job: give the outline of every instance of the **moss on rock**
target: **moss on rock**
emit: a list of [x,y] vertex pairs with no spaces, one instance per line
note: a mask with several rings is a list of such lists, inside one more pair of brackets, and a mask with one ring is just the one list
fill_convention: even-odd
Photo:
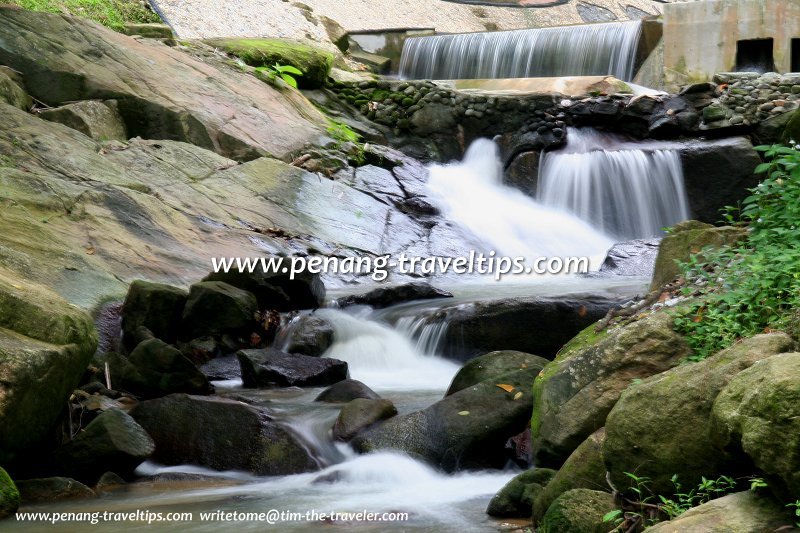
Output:
[[615,508],[613,497],[610,493],[587,489],[573,489],[562,494],[548,509],[537,531],[541,533],[607,533],[612,527],[603,521],[604,515]]
[[6,471],[0,466],[0,520],[9,516],[16,511],[19,506],[20,500],[20,495],[18,489]]
[[266,66],[271,66],[275,64],[294,66],[304,73],[296,79],[300,88],[318,88],[325,84],[329,73],[332,67],[334,58],[333,54],[321,48],[308,44],[285,39],[263,39],[223,38],[210,40],[206,42],[239,58],[249,65],[257,67]]

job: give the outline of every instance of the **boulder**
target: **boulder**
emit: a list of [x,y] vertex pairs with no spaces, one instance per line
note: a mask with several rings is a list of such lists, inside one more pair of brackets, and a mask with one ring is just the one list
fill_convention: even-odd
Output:
[[97,346],[98,338],[91,318],[85,313],[44,288],[8,275],[0,268],[0,428],[0,464],[15,464],[26,456],[36,457],[40,449],[54,446],[55,431],[71,393],[77,386]]
[[366,385],[360,381],[351,379],[346,379],[332,385],[324,390],[316,397],[314,401],[334,403],[346,403],[358,398],[369,399],[380,399],[380,396]]
[[445,397],[486,380],[500,376],[516,370],[528,368],[542,369],[549,361],[541,357],[518,351],[507,350],[493,352],[471,359],[461,368],[453,379],[445,395]]
[[48,478],[42,478],[22,480],[17,482],[22,502],[26,504],[39,503],[50,503],[56,501],[77,499],[92,498],[96,496],[95,492],[90,488],[82,483],[74,479],[62,477],[50,477]]
[[743,491],[715,499],[688,510],[676,518],[660,523],[648,528],[648,533],[670,533],[695,532],[722,533],[757,533],[778,531],[783,529],[792,530],[792,521],[786,509],[772,499],[758,494],[752,491]]
[[543,488],[552,478],[556,474],[555,470],[544,468],[534,468],[523,472],[512,479],[491,499],[486,512],[490,516],[502,518],[506,517],[521,518],[527,518],[531,516],[534,499]]
[[793,501],[800,499],[800,353],[784,353],[759,361],[737,375],[718,396],[713,406],[711,435],[715,443],[727,450],[741,451],[748,455],[755,466],[767,476],[771,488],[783,499]]
[[311,356],[320,356],[333,344],[334,338],[334,330],[331,324],[326,320],[318,316],[310,315],[302,315],[290,327],[289,331],[285,340],[285,351],[289,353],[293,353]]
[[511,299],[487,300],[441,307],[427,319],[431,322],[447,321],[448,326],[442,337],[440,348],[443,355],[464,361],[488,352],[498,350],[516,350],[551,358],[567,342],[585,327],[602,318],[609,309],[622,302],[616,299],[587,296],[556,299],[523,297]]
[[18,509],[20,502],[20,494],[17,487],[6,471],[0,466],[0,520],[4,519],[12,514]]
[[505,448],[506,440],[524,430],[531,410],[530,385],[538,372],[537,368],[527,368],[488,380],[455,393],[423,410],[395,417],[358,435],[352,442],[355,449],[363,453],[384,449],[398,450],[426,461],[446,471],[486,467],[498,468],[505,465],[508,459]]
[[241,368],[238,359],[235,355],[230,355],[213,359],[198,367],[201,372],[206,375],[209,381],[241,379]]
[[569,457],[564,464],[553,477],[536,496],[533,503],[533,515],[534,523],[539,523],[554,501],[563,494],[568,491],[581,488],[595,490],[609,489],[606,479],[606,470],[603,459],[602,446],[605,435],[604,429],[600,429],[588,437]]
[[615,244],[608,252],[599,270],[598,275],[627,276],[633,276],[651,278],[653,274],[656,259],[659,249],[660,239],[636,239]]
[[125,125],[119,113],[116,101],[111,100],[107,101],[87,100],[53,108],[46,109],[39,112],[39,117],[52,122],[58,122],[78,131],[97,141],[108,141],[113,140],[124,141],[128,138]]
[[607,492],[582,488],[569,490],[557,498],[550,506],[542,519],[537,531],[544,533],[608,533],[610,525],[602,519],[605,515],[616,508],[613,495]]
[[136,333],[139,327],[145,327],[157,338],[167,343],[174,343],[177,339],[180,329],[183,311],[188,297],[188,292],[180,288],[167,285],[140,280],[136,280],[131,284],[123,305],[122,320],[123,342],[130,351],[139,343],[132,340],[138,337]]
[[182,317],[181,337],[188,340],[207,335],[221,335],[225,333],[248,335],[257,327],[256,323],[258,308],[256,297],[249,292],[223,282],[215,281],[204,281],[191,286]]
[[178,49],[154,42],[134,39],[81,18],[2,7],[0,12],[0,62],[23,73],[27,88],[35,98],[53,107],[74,101],[116,99],[130,136],[157,139],[171,139],[185,141],[235,159],[248,160],[264,155],[283,157],[320,137],[325,118],[297,91],[279,92],[250,75],[226,66],[206,63]]
[[176,348],[158,339],[153,338],[140,342],[128,357],[116,354],[109,354],[108,359],[112,376],[112,385],[123,389],[139,397],[150,399],[173,393],[211,394],[214,390],[203,373]]
[[340,412],[332,428],[332,434],[334,439],[342,441],[348,441],[361,431],[377,423],[397,415],[397,410],[391,401],[382,399],[371,399],[357,398],[346,404]]
[[623,472],[632,472],[651,479],[649,486],[654,493],[670,496],[675,492],[671,477],[677,475],[679,482],[686,487],[693,487],[700,483],[702,475],[711,480],[721,475],[732,475],[743,461],[737,461],[712,441],[711,428],[712,407],[719,393],[741,372],[761,360],[794,349],[795,343],[787,334],[779,332],[759,335],[745,340],[700,362],[683,364],[630,386],[622,395],[606,419],[606,437],[603,447],[604,460],[617,490],[626,490],[631,481]]
[[[202,281],[221,281],[243,290],[253,293],[257,299],[260,309],[270,309],[280,311],[287,311],[319,308],[325,301],[325,287],[319,275],[305,271],[298,273],[292,279],[288,273],[279,272],[275,269],[265,271],[259,267],[254,273],[242,272],[232,269],[227,272],[212,273],[205,277]],[[269,262],[269,257],[264,259]]]
[[110,409],[103,412],[90,423],[76,437],[56,451],[53,457],[54,468],[59,473],[93,485],[103,473],[110,470],[124,476],[130,476],[134,469],[154,452],[154,442],[144,429],[128,414],[118,409]]
[[327,386],[348,378],[348,367],[346,362],[335,359],[307,356],[298,354],[292,355],[272,348],[262,349],[240,350],[236,355],[241,366],[241,376],[245,387]]
[[318,462],[310,456],[308,450],[294,435],[274,421],[265,410],[232,400],[175,394],[158,399],[142,402],[130,413],[151,436],[157,445],[153,459],[169,466],[190,463],[218,470],[243,470],[259,475],[286,475],[317,470],[319,466]]
[[748,193],[747,189],[755,186],[758,182],[758,178],[754,173],[755,168],[762,161],[747,137],[730,137],[716,140],[707,139],[692,141],[684,144],[679,150],[682,164],[686,191],[692,216],[698,220],[708,223],[717,224],[721,218],[719,210],[726,206],[738,204]]
[[336,300],[337,305],[342,308],[354,305],[368,305],[376,309],[380,309],[408,301],[447,298],[452,298],[452,294],[423,282],[414,282],[390,287],[381,287],[362,294],[345,296]]
[[632,382],[664,371],[678,364],[692,352],[683,338],[673,330],[673,317],[667,312],[657,312],[620,326],[614,326],[599,333],[591,326],[583,331],[562,349],[555,360],[545,367],[534,383],[534,407],[531,425],[535,463],[542,466],[559,466],[578,445],[592,433],[605,425],[606,418],[621,394]]
[[221,38],[205,41],[209,44],[239,58],[249,65],[257,67],[265,66],[270,67],[276,64],[292,66],[300,70],[304,74],[296,77],[299,88],[314,89],[324,86],[332,66],[334,58],[332,54],[326,50],[313,45],[285,39],[272,38],[268,39],[242,38]]
[[745,228],[726,227],[716,227],[697,221],[687,221],[678,224],[671,228],[670,233],[662,239],[656,259],[655,268],[651,285],[651,290],[658,290],[666,284],[671,282],[681,273],[677,262],[687,262],[691,254],[697,254],[707,246],[717,248],[738,243],[746,238],[747,232]]
[[0,69],[0,100],[12,106],[22,110],[27,111],[32,107],[33,103],[31,98],[18,83],[4,72]]

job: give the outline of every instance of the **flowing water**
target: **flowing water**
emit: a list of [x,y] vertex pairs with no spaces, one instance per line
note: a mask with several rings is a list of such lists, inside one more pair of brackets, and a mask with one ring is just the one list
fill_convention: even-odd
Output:
[[641,21],[634,21],[480,33],[450,34],[406,39],[402,52],[399,74],[404,79],[472,79],[611,75],[628,82],[633,79],[638,44],[641,31]]
[[560,208],[545,206],[518,190],[502,184],[503,172],[497,144],[487,139],[476,139],[468,149],[462,162],[446,165],[431,166],[428,186],[429,192],[448,220],[460,224],[485,241],[487,248],[502,256],[531,258],[542,257],[589,257],[591,270],[598,269],[608,250],[615,242],[612,238],[595,230],[586,222]]
[[540,164],[537,197],[544,205],[568,210],[596,228],[614,236],[617,241],[663,235],[663,228],[689,218],[688,200],[685,190],[681,160],[677,150],[664,148],[660,143],[646,142],[632,143],[614,135],[587,128],[568,128],[567,146],[557,151],[544,153]]
[[[358,456],[347,445],[331,441],[330,430],[341,406],[314,402],[320,388],[244,389],[235,379],[218,388],[217,393],[267,408],[305,443],[323,468],[317,472],[278,477],[260,477],[240,472],[216,472],[190,465],[167,467],[148,462],[138,468],[141,476],[178,472],[202,474],[203,478],[168,483],[149,481],[135,483],[96,499],[24,507],[23,511],[71,512],[194,512],[194,522],[158,523],[158,530],[177,531],[263,530],[304,531],[317,530],[379,532],[387,531],[448,532],[498,531],[501,523],[484,514],[489,499],[518,472],[514,470],[465,472],[447,475],[403,454],[388,451]],[[391,400],[402,414],[422,409],[441,399],[459,365],[437,355],[448,322],[426,320],[442,306],[473,302],[479,299],[532,296],[562,296],[579,293],[632,295],[642,290],[648,280],[639,279],[615,281],[568,276],[528,279],[523,283],[488,283],[484,280],[458,280],[442,287],[455,293],[456,298],[402,304],[378,311],[358,306],[346,310],[322,309],[315,311],[332,324],[335,333],[333,346],[323,355],[347,360],[352,378],[363,381],[383,397]],[[545,206],[500,182],[502,174],[496,144],[487,140],[475,141],[460,164],[432,166],[429,188],[447,217],[483,238],[488,246],[503,254],[540,255],[588,255],[601,258],[613,240],[564,210]],[[272,509],[293,512],[409,512],[409,519],[401,522],[323,522],[305,519],[272,525],[256,522],[200,521],[200,513],[213,511],[266,512]],[[75,522],[58,526],[11,522],[8,529],[24,531],[94,531],[99,526]],[[103,523],[102,531],[150,530],[146,524],[140,523]]]

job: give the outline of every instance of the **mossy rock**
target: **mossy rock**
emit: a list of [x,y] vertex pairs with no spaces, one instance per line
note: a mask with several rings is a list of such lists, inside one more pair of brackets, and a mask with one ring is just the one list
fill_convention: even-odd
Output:
[[661,242],[656,260],[651,290],[656,290],[675,279],[681,273],[677,262],[686,262],[691,254],[697,254],[707,247],[717,248],[735,244],[746,238],[747,233],[745,229],[727,226],[723,227],[716,227],[696,221],[686,221],[674,226],[669,234]]
[[792,519],[787,509],[773,499],[750,491],[743,491],[719,498],[690,509],[673,520],[662,522],[646,530],[649,533],[702,532],[707,533],[745,533],[787,531],[797,531],[791,527]]
[[547,468],[534,468],[521,473],[508,482],[491,500],[486,511],[488,515],[496,517],[513,517],[526,518],[531,516],[534,500],[547,484],[555,475],[557,471]]
[[6,471],[0,466],[0,520],[9,516],[15,512],[18,508],[20,503],[20,494],[15,484]]
[[89,316],[43,287],[6,275],[0,268],[0,384],[0,462],[19,460],[37,448],[53,445],[54,429],[58,423],[70,394],[78,384],[97,346],[97,333]]
[[32,105],[32,99],[15,80],[2,70],[0,70],[0,101],[4,101],[9,104],[17,108],[27,111]]
[[555,360],[545,366],[533,383],[533,409],[531,423],[533,454],[537,465],[557,467],[592,433],[605,425],[606,418],[624,390],[636,379],[641,379],[657,374],[677,365],[691,353],[688,343],[673,328],[673,319],[668,312],[656,312],[630,323],[596,332],[593,325],[585,329],[562,348]]
[[606,437],[603,447],[603,456],[612,481],[618,490],[625,491],[631,483],[625,472],[632,472],[651,479],[649,487],[654,493],[671,496],[675,490],[671,479],[674,474],[685,488],[699,484],[702,475],[711,480],[721,475],[732,475],[737,467],[748,462],[742,455],[732,456],[722,448],[714,445],[710,436],[712,407],[719,394],[739,373],[760,361],[795,348],[795,342],[784,332],[775,332],[749,338],[700,362],[682,364],[672,369],[632,385],[625,391],[606,420]]
[[749,456],[757,468],[767,475],[770,487],[782,499],[793,501],[800,499],[800,353],[783,353],[760,361],[738,374],[720,394],[715,401],[712,413],[712,437],[718,446],[728,449],[739,449]]
[[308,44],[285,39],[261,39],[226,38],[208,40],[207,43],[239,58],[249,65],[257,67],[277,64],[294,66],[304,73],[297,77],[299,87],[308,89],[319,88],[325,84],[333,64],[334,58],[333,54],[321,48]]
[[614,527],[603,521],[604,515],[615,509],[614,499],[610,493],[587,489],[573,489],[559,496],[548,509],[536,531],[540,533],[606,533]]
[[545,514],[559,497],[566,492],[575,489],[590,489],[595,490],[607,487],[606,470],[602,453],[602,446],[605,439],[605,429],[600,429],[587,438],[569,457],[564,464],[536,497],[533,503],[532,514],[535,523],[539,523]]
[[536,368],[540,370],[549,362],[541,357],[523,352],[510,350],[502,350],[488,353],[470,360],[459,370],[447,391],[446,396],[450,395],[485,380],[525,368]]
[[782,143],[787,143],[790,141],[800,142],[800,110],[797,110],[792,113],[790,118],[787,123],[781,139]]

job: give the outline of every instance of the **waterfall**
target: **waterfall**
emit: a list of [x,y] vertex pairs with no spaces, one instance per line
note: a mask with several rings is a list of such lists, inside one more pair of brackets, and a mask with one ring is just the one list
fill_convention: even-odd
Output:
[[431,165],[427,189],[448,220],[460,224],[485,242],[488,250],[493,250],[499,255],[532,259],[538,257],[589,257],[591,271],[599,268],[608,250],[614,243],[613,239],[592,228],[588,223],[560,208],[545,206],[518,190],[502,184],[503,171],[496,142],[485,139],[476,139],[468,149],[462,162],[445,165]]
[[317,314],[328,321],[334,329],[334,344],[325,352],[324,356],[347,361],[351,377],[359,380],[378,390],[434,390],[446,387],[460,367],[456,364],[432,354],[420,351],[409,338],[386,324],[370,320],[370,316],[355,316],[335,309],[320,309]]
[[628,22],[595,24],[481,33],[453,34],[411,38],[406,40],[402,52],[399,74],[403,79],[468,79],[610,75],[629,82],[634,78],[634,67],[641,28],[641,21]]
[[683,179],[681,160],[676,150],[666,149],[655,143],[629,143],[619,137],[589,129],[569,128],[566,148],[544,154],[540,165],[537,197],[544,205],[568,210],[595,227],[621,240],[659,236],[663,234],[662,228],[687,219],[690,215]]

